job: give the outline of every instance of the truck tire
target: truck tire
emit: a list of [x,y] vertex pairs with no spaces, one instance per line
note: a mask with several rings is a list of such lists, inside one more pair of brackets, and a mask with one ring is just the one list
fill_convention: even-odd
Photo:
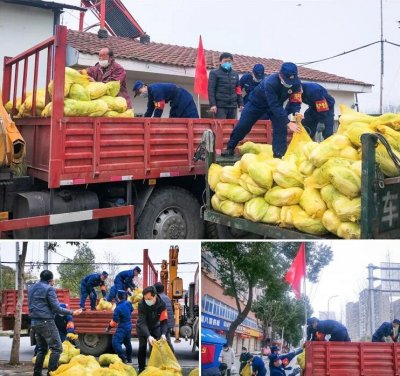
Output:
[[77,345],[80,350],[82,354],[95,356],[96,357],[102,354],[107,352],[111,345],[112,336],[105,334],[98,334],[86,333],[84,334],[79,334]]
[[140,239],[202,239],[204,235],[204,223],[200,216],[200,206],[196,198],[188,191],[179,187],[170,186],[168,187],[163,187],[154,191],[150,197],[138,221],[136,229],[136,236]]

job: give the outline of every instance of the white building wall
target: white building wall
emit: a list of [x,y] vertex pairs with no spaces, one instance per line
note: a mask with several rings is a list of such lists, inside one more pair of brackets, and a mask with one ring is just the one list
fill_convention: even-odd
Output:
[[[8,56],[13,57],[37,44],[53,35],[54,13],[50,10],[26,6],[12,4],[0,2],[0,84],[2,83],[3,69],[3,60],[4,56]],[[45,70],[45,57],[40,59],[41,65]],[[23,66],[20,66],[21,78]],[[33,59],[30,64],[33,68]],[[29,75],[28,80],[33,76]]]

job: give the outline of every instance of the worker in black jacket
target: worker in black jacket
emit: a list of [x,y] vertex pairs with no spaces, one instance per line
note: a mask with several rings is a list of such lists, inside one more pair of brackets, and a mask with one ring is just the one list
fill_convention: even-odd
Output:
[[38,346],[38,351],[34,367],[34,376],[41,376],[42,372],[44,359],[50,347],[51,352],[48,365],[48,375],[57,369],[60,356],[63,350],[59,332],[55,322],[55,315],[79,315],[82,311],[81,309],[73,311],[65,308],[62,308],[57,298],[56,292],[53,286],[53,274],[50,270],[45,270],[40,273],[40,281],[32,285],[28,290],[28,299],[29,315],[31,322],[31,327],[35,334],[35,338]]
[[139,342],[138,359],[139,373],[145,369],[146,361],[147,341],[152,347],[156,341],[160,339],[167,340],[166,336],[168,329],[168,315],[165,303],[158,295],[154,286],[148,286],[143,291],[143,299],[139,302],[138,309],[137,330],[137,334]]
[[210,110],[218,119],[237,119],[237,109],[238,107],[240,112],[243,108],[243,101],[240,83],[238,73],[232,69],[233,58],[232,54],[224,52],[220,56],[220,68],[211,71],[209,75],[208,87],[208,91]]

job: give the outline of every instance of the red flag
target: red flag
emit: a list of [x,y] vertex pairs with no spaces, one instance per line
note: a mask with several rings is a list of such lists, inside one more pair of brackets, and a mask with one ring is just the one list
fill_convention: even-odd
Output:
[[284,279],[291,287],[297,299],[301,299],[301,283],[302,279],[306,276],[305,261],[305,243],[301,243],[297,254],[292,264],[289,269],[285,274]]
[[196,93],[204,99],[208,99],[208,84],[207,71],[204,51],[201,35],[199,41],[198,52],[196,62],[196,66],[194,86],[194,93]]

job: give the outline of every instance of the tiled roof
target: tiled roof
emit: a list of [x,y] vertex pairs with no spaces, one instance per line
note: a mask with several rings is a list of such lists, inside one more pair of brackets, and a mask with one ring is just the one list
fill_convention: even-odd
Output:
[[[98,38],[97,34],[68,30],[68,43],[82,53],[96,55],[100,49],[106,46],[112,49],[115,57],[136,60],[146,62],[170,65],[181,67],[195,67],[197,52],[197,48],[186,47],[152,42],[148,44],[143,44],[136,40],[125,38],[109,36],[106,40]],[[262,58],[243,55],[234,54],[234,69],[240,73],[249,72],[256,63],[262,63],[266,68],[266,74],[270,74],[278,71],[283,61],[275,59]],[[316,70],[303,67],[299,67],[299,75],[301,79],[321,82],[372,86],[373,85],[359,81]],[[221,52],[217,51],[205,50],[207,68],[212,69],[218,67]]]

